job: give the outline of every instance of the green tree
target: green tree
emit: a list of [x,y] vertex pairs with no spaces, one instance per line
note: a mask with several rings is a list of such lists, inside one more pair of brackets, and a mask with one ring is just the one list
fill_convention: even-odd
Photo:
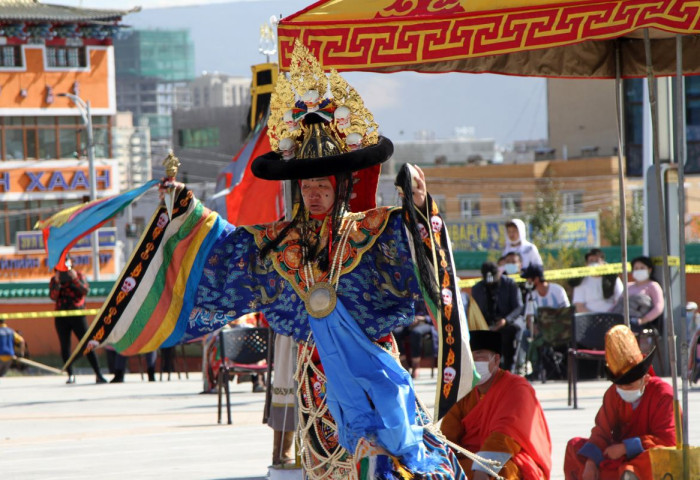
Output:
[[539,187],[536,193],[534,203],[528,212],[527,221],[531,227],[531,241],[540,249],[553,247],[560,239],[560,232],[563,224],[562,217],[562,210],[561,197],[552,180],[548,179],[544,184]]
[[[611,246],[619,246],[621,243],[621,221],[620,210],[618,206],[611,206],[600,212],[601,224],[601,235]],[[637,206],[628,204],[627,213],[627,241],[628,245],[643,245],[644,215],[643,210]]]

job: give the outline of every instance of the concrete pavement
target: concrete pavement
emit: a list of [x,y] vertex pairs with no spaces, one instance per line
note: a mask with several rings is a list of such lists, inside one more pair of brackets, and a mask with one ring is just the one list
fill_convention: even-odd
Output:
[[[0,378],[0,477],[4,480],[122,479],[133,480],[164,478],[175,480],[256,480],[265,478],[271,453],[272,431],[261,423],[264,394],[251,392],[251,383],[231,384],[233,425],[217,424],[217,395],[201,394],[202,386],[201,374],[190,372],[189,379],[173,377],[171,381],[145,382],[136,374],[128,374],[124,384],[95,385],[93,375],[78,375],[76,385],[66,385],[64,376],[29,376]],[[552,480],[561,479],[565,444],[570,437],[588,435],[608,381],[586,381],[579,384],[579,409],[575,411],[566,405],[567,382],[534,383],[534,387],[545,411],[553,442]],[[700,410],[700,388],[696,387],[690,391],[690,444],[700,445],[700,428],[695,417]],[[429,377],[429,370],[423,370],[416,384],[418,395],[429,408],[433,406],[435,384]]]

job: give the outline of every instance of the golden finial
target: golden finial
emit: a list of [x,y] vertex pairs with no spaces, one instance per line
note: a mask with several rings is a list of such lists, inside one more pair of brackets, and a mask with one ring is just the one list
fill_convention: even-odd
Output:
[[168,178],[173,178],[177,175],[178,169],[181,164],[178,159],[174,154],[172,150],[170,150],[167,157],[164,160],[162,164],[165,168],[165,173]]

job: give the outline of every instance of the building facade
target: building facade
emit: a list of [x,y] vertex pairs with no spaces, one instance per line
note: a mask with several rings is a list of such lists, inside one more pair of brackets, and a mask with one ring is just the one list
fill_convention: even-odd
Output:
[[148,122],[152,142],[163,145],[165,149],[170,148],[172,137],[172,110],[192,107],[188,84],[195,77],[194,56],[194,45],[188,30],[131,30],[120,35],[115,41],[116,71],[116,91],[118,111],[132,111],[135,124],[140,125],[144,121]]
[[191,81],[188,86],[192,108],[208,108],[227,107],[247,105],[250,103],[250,88],[251,80],[249,77],[237,76],[232,76],[219,73],[205,73]]
[[[113,152],[112,134],[116,109],[114,52],[111,40],[119,30],[121,18],[129,11],[84,9],[42,4],[27,0],[0,0],[0,152],[0,282],[47,280],[50,273],[47,269],[41,232],[31,231],[35,223],[66,207],[80,203],[89,198],[90,184],[95,181],[98,197],[119,193],[119,168]],[[63,93],[75,95],[90,104],[93,127],[96,179],[89,178],[85,125],[79,110]],[[114,248],[116,241],[113,230],[105,229],[100,235],[100,269],[106,278],[116,275]],[[75,265],[92,273],[90,245],[87,238],[76,249]]]

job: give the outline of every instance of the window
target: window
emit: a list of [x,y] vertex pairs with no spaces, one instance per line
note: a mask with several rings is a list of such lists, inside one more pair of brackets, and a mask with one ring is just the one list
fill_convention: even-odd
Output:
[[642,176],[643,164],[643,96],[645,79],[629,79],[623,80],[625,139],[626,172],[628,176]]
[[182,129],[178,130],[178,146],[186,148],[204,148],[219,147],[219,127],[205,127],[207,128],[189,129]]
[[440,214],[444,217],[447,213],[446,204],[446,200],[444,195],[432,195],[433,200],[437,203]]
[[501,210],[503,215],[509,215],[516,214],[521,212],[522,203],[520,194],[505,194],[501,196]]
[[20,46],[2,46],[0,49],[0,67],[22,67],[22,59],[21,50]]
[[573,191],[566,192],[562,192],[562,212],[566,214],[581,213],[583,212],[583,192]]
[[476,195],[472,195],[468,196],[459,196],[460,212],[461,218],[472,218],[480,216],[480,196]]
[[48,67],[70,67],[74,68],[87,67],[85,47],[46,47],[47,63]]
[[[43,159],[41,160],[84,158],[88,155],[85,147],[86,137],[85,128],[78,116],[42,116],[40,117],[0,117],[0,139],[4,139],[0,147],[0,159],[6,160]],[[95,144],[95,158],[109,158],[111,154],[110,118],[103,116],[93,116],[93,128]]]

